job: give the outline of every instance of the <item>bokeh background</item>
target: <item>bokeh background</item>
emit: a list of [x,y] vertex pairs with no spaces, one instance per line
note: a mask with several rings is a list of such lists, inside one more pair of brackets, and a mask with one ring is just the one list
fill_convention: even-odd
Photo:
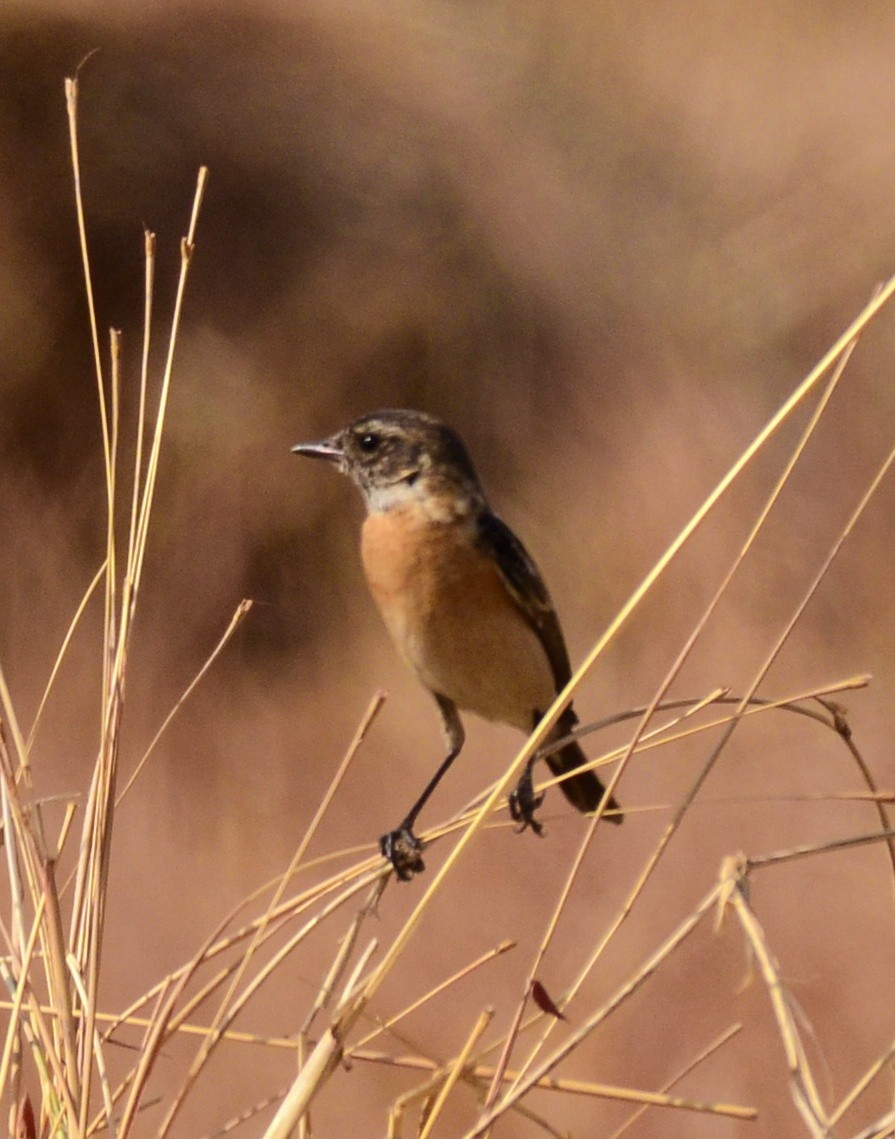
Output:
[[[562,614],[573,659],[579,658],[734,458],[895,266],[895,13],[888,4],[482,2],[120,3],[6,1],[0,12],[0,654],[23,721],[28,724],[73,611],[102,557],[104,518],[100,436],[70,177],[63,80],[95,48],[81,75],[81,150],[100,324],[125,334],[125,420],[134,422],[142,321],[142,226],[159,234],[155,364],[159,364],[197,166],[212,170],[187,298],[129,694],[124,770],[128,770],[246,596],[257,604],[221,662],[181,715],[119,815],[106,971],[107,1004],[116,1009],[190,954],[234,902],[285,866],[374,690],[390,698],[326,825],[320,849],[371,842],[401,817],[441,752],[436,711],[394,656],[364,589],[355,552],[361,505],[349,483],[288,453],[373,406],[417,406],[451,421],[467,439],[495,505],[534,550]],[[763,985],[752,979],[739,933],[703,931],[562,1070],[565,1075],[654,1089],[733,1020],[746,1025],[736,1042],[685,1081],[682,1092],[759,1107],[752,1125],[668,1112],[645,1115],[632,1135],[728,1137],[802,1135]],[[805,797],[861,788],[841,743],[816,728],[784,717],[742,727],[637,912],[570,1014],[574,1022],[612,990],[710,887],[723,854],[756,853],[875,829],[870,807]],[[746,686],[895,436],[895,312],[884,312],[864,338],[805,462],[674,691]],[[877,847],[801,862],[763,875],[752,896],[804,1017],[829,1097],[839,1097],[892,1041],[895,929],[883,850]],[[386,1014],[505,936],[521,946],[412,1031],[437,1058],[454,1054],[486,1000],[505,1026],[582,825],[552,794],[544,842],[498,830],[480,839],[380,1001]],[[866,671],[874,684],[846,701],[856,738],[882,785],[891,787],[895,616],[892,585],[893,487],[885,483],[762,689],[774,696]],[[706,603],[797,436],[804,414],[782,432],[682,555],[581,690],[579,713],[588,720],[647,701]],[[635,761],[618,790],[632,814],[622,829],[602,828],[543,977],[561,993],[617,907],[710,744]],[[47,795],[83,787],[97,732],[98,609],[78,633],[35,749],[35,771]],[[202,1135],[291,1077],[290,1061],[233,1046],[199,1087],[176,1133]],[[403,1073],[357,1065],[334,1080],[315,1112],[319,1135],[383,1134],[386,1106],[414,1081]],[[444,818],[502,770],[520,740],[510,731],[471,723],[466,751],[428,814]],[[339,931],[331,929],[242,1023],[260,1032],[294,1033]],[[627,1109],[545,1094],[531,1101],[561,1133],[610,1134]],[[852,1135],[891,1105],[892,1079],[884,1074],[841,1125]],[[380,919],[385,940],[419,894],[420,883],[388,893]],[[474,1108],[459,1092],[452,1125],[458,1134]],[[175,1087],[183,1059],[175,1047],[163,1062]],[[499,1134],[534,1136],[534,1125],[514,1119]]]

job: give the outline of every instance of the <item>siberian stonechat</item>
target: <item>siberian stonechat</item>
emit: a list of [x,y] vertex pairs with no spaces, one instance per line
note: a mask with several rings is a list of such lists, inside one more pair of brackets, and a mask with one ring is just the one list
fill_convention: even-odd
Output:
[[[412,831],[419,813],[463,746],[465,735],[458,708],[531,732],[571,676],[570,661],[559,621],[539,571],[517,536],[491,511],[465,445],[455,432],[427,414],[407,410],[385,410],[366,415],[326,440],[294,446],[294,453],[331,461],[357,484],[368,508],[360,544],[367,583],[397,649],[437,701],[449,747],[447,755],[399,827],[380,838],[381,851],[404,881],[424,868],[420,842]],[[591,770],[572,774],[559,785],[568,800],[581,812],[593,812],[604,797],[605,787]],[[530,762],[510,800],[512,817],[540,834],[535,812],[544,797],[534,795]],[[577,770],[588,761],[577,742],[571,741],[545,757],[549,768],[557,776]],[[555,741],[571,732],[578,720],[570,705],[559,718],[551,737]],[[617,801],[608,799],[609,821],[623,821]]]

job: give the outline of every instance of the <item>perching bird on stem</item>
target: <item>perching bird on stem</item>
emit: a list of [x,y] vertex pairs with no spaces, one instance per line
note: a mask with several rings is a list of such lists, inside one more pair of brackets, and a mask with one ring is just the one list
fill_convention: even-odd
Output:
[[[402,880],[424,869],[422,845],[413,831],[417,816],[463,746],[465,736],[458,708],[531,732],[572,675],[560,623],[538,569],[517,536],[491,511],[465,446],[455,432],[432,417],[416,411],[390,410],[368,414],[324,441],[294,446],[294,453],[331,461],[358,485],[367,507],[361,542],[362,562],[369,587],[396,647],[437,701],[450,751],[398,828],[380,838],[380,848]],[[592,770],[578,771],[559,784],[566,798],[583,814],[596,810],[606,790]],[[513,819],[541,834],[535,814],[544,796],[534,796],[531,760],[509,800]],[[544,758],[555,776],[571,772],[588,762],[578,743],[572,741]],[[549,738],[557,740],[573,730],[578,720],[570,705],[562,714]],[[608,799],[609,821],[623,821],[617,801]]]

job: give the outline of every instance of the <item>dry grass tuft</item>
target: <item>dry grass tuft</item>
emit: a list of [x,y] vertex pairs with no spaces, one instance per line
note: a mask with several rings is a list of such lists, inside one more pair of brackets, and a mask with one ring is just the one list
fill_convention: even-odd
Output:
[[[199,943],[192,956],[116,1015],[100,1003],[107,896],[116,808],[151,756],[161,734],[231,638],[251,603],[241,603],[217,646],[120,787],[121,725],[127,694],[132,627],[138,608],[181,314],[207,172],[201,169],[185,238],[170,337],[153,410],[150,368],[155,241],[146,234],[146,304],[134,469],[121,469],[120,338],[112,332],[108,364],[103,359],[93,297],[78,153],[76,78],[66,83],[78,219],[91,324],[105,464],[106,558],[87,588],[61,647],[33,725],[24,731],[0,670],[2,812],[9,912],[1,926],[6,950],[0,962],[9,1013],[0,1060],[0,1083],[10,1110],[9,1133],[21,1136],[135,1135],[154,1092],[158,1061],[174,1037],[198,1042],[179,1074],[179,1090],[162,1103],[156,1135],[169,1135],[210,1060],[224,1043],[294,1053],[298,1071],[292,1084],[248,1108],[231,1125],[255,1134],[276,1103],[265,1139],[311,1135],[310,1111],[316,1097],[355,1063],[399,1070],[415,1083],[396,1097],[382,1128],[390,1138],[446,1134],[446,1109],[464,1094],[474,1104],[463,1139],[495,1135],[511,1114],[546,1135],[562,1134],[533,1103],[533,1091],[625,1104],[631,1111],[615,1135],[632,1130],[646,1111],[694,1112],[743,1122],[756,1118],[753,1106],[726,1102],[708,1084],[698,1100],[674,1093],[679,1082],[736,1039],[741,1027],[734,1023],[709,1042],[691,1040],[691,1058],[658,1089],[638,1089],[570,1078],[562,1073],[564,1061],[660,972],[711,915],[735,917],[765,985],[779,1032],[786,1077],[808,1135],[828,1137],[893,1058],[890,1047],[832,1107],[820,1095],[790,994],[748,894],[749,879],[795,858],[821,858],[846,844],[888,842],[895,871],[889,795],[879,791],[835,697],[867,682],[860,676],[778,697],[758,696],[769,670],[895,458],[892,450],[861,497],[742,695],[718,688],[691,702],[668,700],[669,691],[744,561],[821,421],[861,332],[895,292],[895,279],[888,281],[731,467],[609,625],[553,707],[500,778],[460,815],[426,833],[427,842],[450,846],[437,872],[420,885],[404,924],[381,945],[371,931],[377,911],[391,902],[392,875],[377,854],[337,851],[311,855],[329,810],[383,703],[375,696],[293,857],[277,881],[249,896]],[[584,962],[562,991],[548,991],[542,980],[545,957],[564,927],[601,818],[590,819],[516,994],[494,991],[492,1004],[515,1009],[501,1028],[489,1005],[470,1023],[455,1023],[454,1054],[440,1059],[405,1035],[405,1021],[423,1011],[440,1017],[444,999],[515,947],[509,939],[488,947],[468,928],[469,962],[392,1014],[382,1015],[376,1000],[433,908],[445,903],[445,884],[483,830],[496,825],[507,789],[530,756],[538,750],[579,684],[735,481],[794,410],[813,397],[817,401],[803,431],[713,596],[648,706],[611,719],[635,724],[626,743],[593,760],[593,766],[614,762],[609,792],[636,759],[660,747],[711,744],[681,802],[662,807],[669,819],[615,915],[579,950]],[[674,857],[674,839],[701,801],[702,786],[743,721],[795,713],[822,725],[841,740],[879,814],[879,831],[761,857],[732,853],[716,875],[707,872],[702,896],[649,951],[629,960],[627,977],[595,1008],[582,1007],[586,985],[638,906],[659,863]],[[75,626],[102,589],[104,619],[97,668],[102,674],[99,742],[92,777],[83,797],[67,803],[59,830],[49,834],[31,763],[32,746]],[[237,1029],[234,1023],[259,992],[322,926],[337,948],[292,1038],[266,1036]],[[865,1138],[892,1134],[892,1112],[859,1132]],[[637,826],[638,807],[626,803],[629,829]]]

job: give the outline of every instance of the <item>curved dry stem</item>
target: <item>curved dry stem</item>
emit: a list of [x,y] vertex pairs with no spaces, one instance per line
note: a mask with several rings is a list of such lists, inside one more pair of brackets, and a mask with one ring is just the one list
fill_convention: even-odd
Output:
[[167,729],[181,709],[211,668],[237,629],[252,607],[252,600],[244,599],[239,603],[227,628],[219,641],[193,679],[171,709],[132,772],[117,798],[116,809],[130,790]]
[[102,579],[108,564],[104,561],[93,578],[82,598],[69,625],[59,650],[57,654],[25,744],[26,753],[30,754],[42,717],[70,643],[85,610],[99,583]]

